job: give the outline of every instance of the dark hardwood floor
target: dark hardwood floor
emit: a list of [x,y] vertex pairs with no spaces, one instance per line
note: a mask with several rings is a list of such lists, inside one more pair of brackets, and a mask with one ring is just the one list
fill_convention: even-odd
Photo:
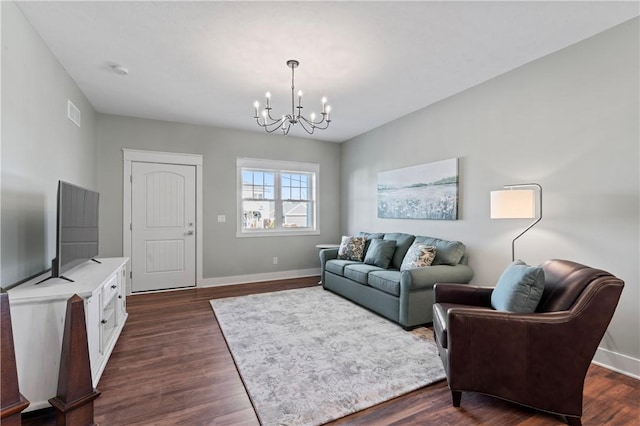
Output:
[[[129,317],[98,386],[102,394],[95,402],[95,421],[101,425],[258,425],[258,421],[208,301],[212,299],[317,285],[318,277],[202,289],[195,289],[130,296],[127,300]],[[446,380],[336,421],[334,425],[509,425],[543,426],[564,424],[561,417],[537,411],[479,394],[463,393],[461,409],[452,407]],[[640,381],[592,365],[585,382],[583,425],[640,425]],[[25,413],[22,425],[55,425],[55,417],[47,410],[35,414]]]

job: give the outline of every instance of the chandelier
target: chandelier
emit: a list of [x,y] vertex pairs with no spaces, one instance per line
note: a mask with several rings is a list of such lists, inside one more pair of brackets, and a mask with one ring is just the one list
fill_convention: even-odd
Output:
[[259,115],[260,104],[257,100],[254,104],[255,110],[255,118],[258,125],[263,127],[269,134],[279,129],[286,136],[293,125],[300,123],[302,128],[309,134],[313,134],[316,129],[322,130],[327,129],[331,121],[330,116],[331,107],[327,103],[326,97],[322,97],[322,108],[321,119],[316,121],[316,113],[311,113],[308,119],[302,115],[302,91],[297,91],[297,107],[295,104],[295,96],[294,71],[299,65],[298,60],[287,60],[287,66],[291,68],[292,77],[291,84],[291,113],[283,115],[277,119],[273,118],[271,114],[271,92],[265,93],[266,101],[266,106]]

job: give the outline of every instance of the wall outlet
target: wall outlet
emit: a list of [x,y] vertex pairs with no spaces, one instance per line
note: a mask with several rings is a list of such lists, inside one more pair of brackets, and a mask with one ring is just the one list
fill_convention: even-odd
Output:
[[220,223],[222,223],[226,222],[226,216],[224,215],[218,215],[217,217],[217,221]]
[[273,264],[276,265],[278,264],[278,257],[273,257]]

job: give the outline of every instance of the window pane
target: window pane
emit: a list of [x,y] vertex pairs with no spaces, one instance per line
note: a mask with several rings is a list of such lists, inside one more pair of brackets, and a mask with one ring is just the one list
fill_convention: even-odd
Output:
[[242,175],[243,185],[252,184],[252,172],[250,171],[244,170],[242,173]]
[[291,193],[291,199],[298,200],[300,200],[300,188],[292,188]]
[[282,199],[285,200],[291,199],[291,189],[288,187],[283,187],[282,190]]
[[264,197],[266,199],[272,200],[275,199],[275,188],[272,186],[265,186],[265,190]]
[[273,184],[275,180],[275,172],[259,170],[252,170],[244,169],[242,173],[243,184],[242,189],[242,199],[256,199],[258,200],[267,199],[271,200],[275,199],[274,188]]
[[274,186],[275,182],[275,173],[271,172],[267,172],[269,173],[265,173],[264,180],[265,185],[267,185]]
[[263,179],[264,173],[262,172],[257,171],[252,173],[254,173],[254,185],[263,185]]
[[269,229],[275,227],[275,202],[263,201],[243,201],[242,226],[242,230],[261,229]]
[[306,202],[283,202],[283,209],[284,221],[283,226],[289,228],[303,228],[310,227],[310,220],[309,213],[311,209],[310,203]]
[[288,173],[282,173],[281,182],[282,186],[285,187],[285,186],[287,187],[291,186],[291,175]]
[[302,188],[304,189],[301,189],[301,199],[306,200],[308,200],[309,199],[308,194],[308,190],[306,188]]

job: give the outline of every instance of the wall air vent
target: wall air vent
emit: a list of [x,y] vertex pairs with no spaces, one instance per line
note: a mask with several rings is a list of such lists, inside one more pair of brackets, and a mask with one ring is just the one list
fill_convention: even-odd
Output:
[[81,127],[81,111],[70,101],[72,100],[68,100],[68,118],[79,127]]

